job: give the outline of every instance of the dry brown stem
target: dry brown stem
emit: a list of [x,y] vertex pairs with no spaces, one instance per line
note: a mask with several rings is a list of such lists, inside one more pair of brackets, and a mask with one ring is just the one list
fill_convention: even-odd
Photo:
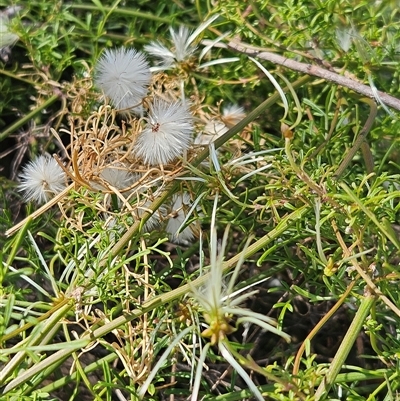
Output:
[[[245,43],[232,40],[228,44],[229,48],[241,53],[277,64],[288,68],[292,70],[301,72],[305,74],[318,77],[328,81],[333,82],[341,86],[346,87],[362,95],[375,99],[375,96],[370,86],[361,83],[337,73],[318,66],[306,63],[302,63],[280,55],[257,48]],[[388,106],[400,111],[400,100],[382,91],[377,91],[381,101]]]

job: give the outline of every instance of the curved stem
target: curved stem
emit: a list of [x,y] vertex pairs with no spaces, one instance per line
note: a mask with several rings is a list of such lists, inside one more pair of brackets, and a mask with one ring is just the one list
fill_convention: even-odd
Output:
[[31,80],[24,78],[23,78],[8,71],[3,69],[0,69],[0,74],[5,75],[11,78],[15,79],[33,86],[37,85],[37,83]]
[[293,375],[297,375],[299,371],[300,362],[306,346],[307,342],[312,340],[314,337],[327,321],[332,317],[347,298],[351,292],[355,284],[353,280],[338,301],[322,319],[318,323],[308,335],[301,345],[296,355],[294,363],[293,371]]

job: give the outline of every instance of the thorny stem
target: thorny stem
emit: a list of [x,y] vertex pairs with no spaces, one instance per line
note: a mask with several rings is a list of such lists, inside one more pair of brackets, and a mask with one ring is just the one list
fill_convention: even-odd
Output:
[[[318,66],[299,62],[291,59],[250,45],[246,43],[232,40],[227,44],[228,48],[247,55],[265,60],[311,76],[315,76],[348,88],[360,94],[368,97],[374,100],[375,96],[370,86],[365,85],[350,78],[338,74]],[[376,91],[383,103],[395,109],[400,111],[400,100],[384,92]]]

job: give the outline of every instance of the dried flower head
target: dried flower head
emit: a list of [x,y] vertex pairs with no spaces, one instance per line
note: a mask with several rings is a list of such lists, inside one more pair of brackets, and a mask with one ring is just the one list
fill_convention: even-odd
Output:
[[147,60],[143,54],[133,49],[117,48],[119,49],[107,49],[102,55],[95,68],[95,84],[104,91],[105,95],[110,98],[115,107],[122,109],[133,108],[133,111],[138,111],[137,107],[141,105],[142,99],[147,95],[147,89],[151,80],[151,74]]
[[18,187],[19,191],[23,192],[25,201],[35,201],[39,203],[44,203],[51,199],[55,195],[63,191],[66,186],[66,175],[63,169],[58,164],[55,159],[48,155],[43,155],[30,162],[24,167],[22,172],[19,176],[20,180]]
[[149,114],[147,118],[147,124],[138,137],[134,149],[138,157],[142,159],[147,164],[153,165],[166,164],[183,155],[185,151],[189,148],[192,137],[192,128],[193,130],[192,116],[187,106],[181,102],[169,103],[159,99],[156,99],[150,108]]

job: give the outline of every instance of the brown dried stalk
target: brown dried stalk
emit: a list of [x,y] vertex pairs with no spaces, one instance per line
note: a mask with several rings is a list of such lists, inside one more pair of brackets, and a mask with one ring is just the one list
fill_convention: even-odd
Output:
[[[228,48],[244,54],[274,63],[288,68],[292,70],[301,72],[305,74],[318,77],[328,81],[333,82],[341,86],[346,87],[362,95],[375,99],[375,96],[370,86],[365,85],[352,79],[315,65],[302,63],[280,55],[271,52],[265,51],[261,48],[258,48],[242,42],[232,40],[227,44]],[[388,106],[400,111],[400,100],[382,91],[377,91],[381,101]]]

